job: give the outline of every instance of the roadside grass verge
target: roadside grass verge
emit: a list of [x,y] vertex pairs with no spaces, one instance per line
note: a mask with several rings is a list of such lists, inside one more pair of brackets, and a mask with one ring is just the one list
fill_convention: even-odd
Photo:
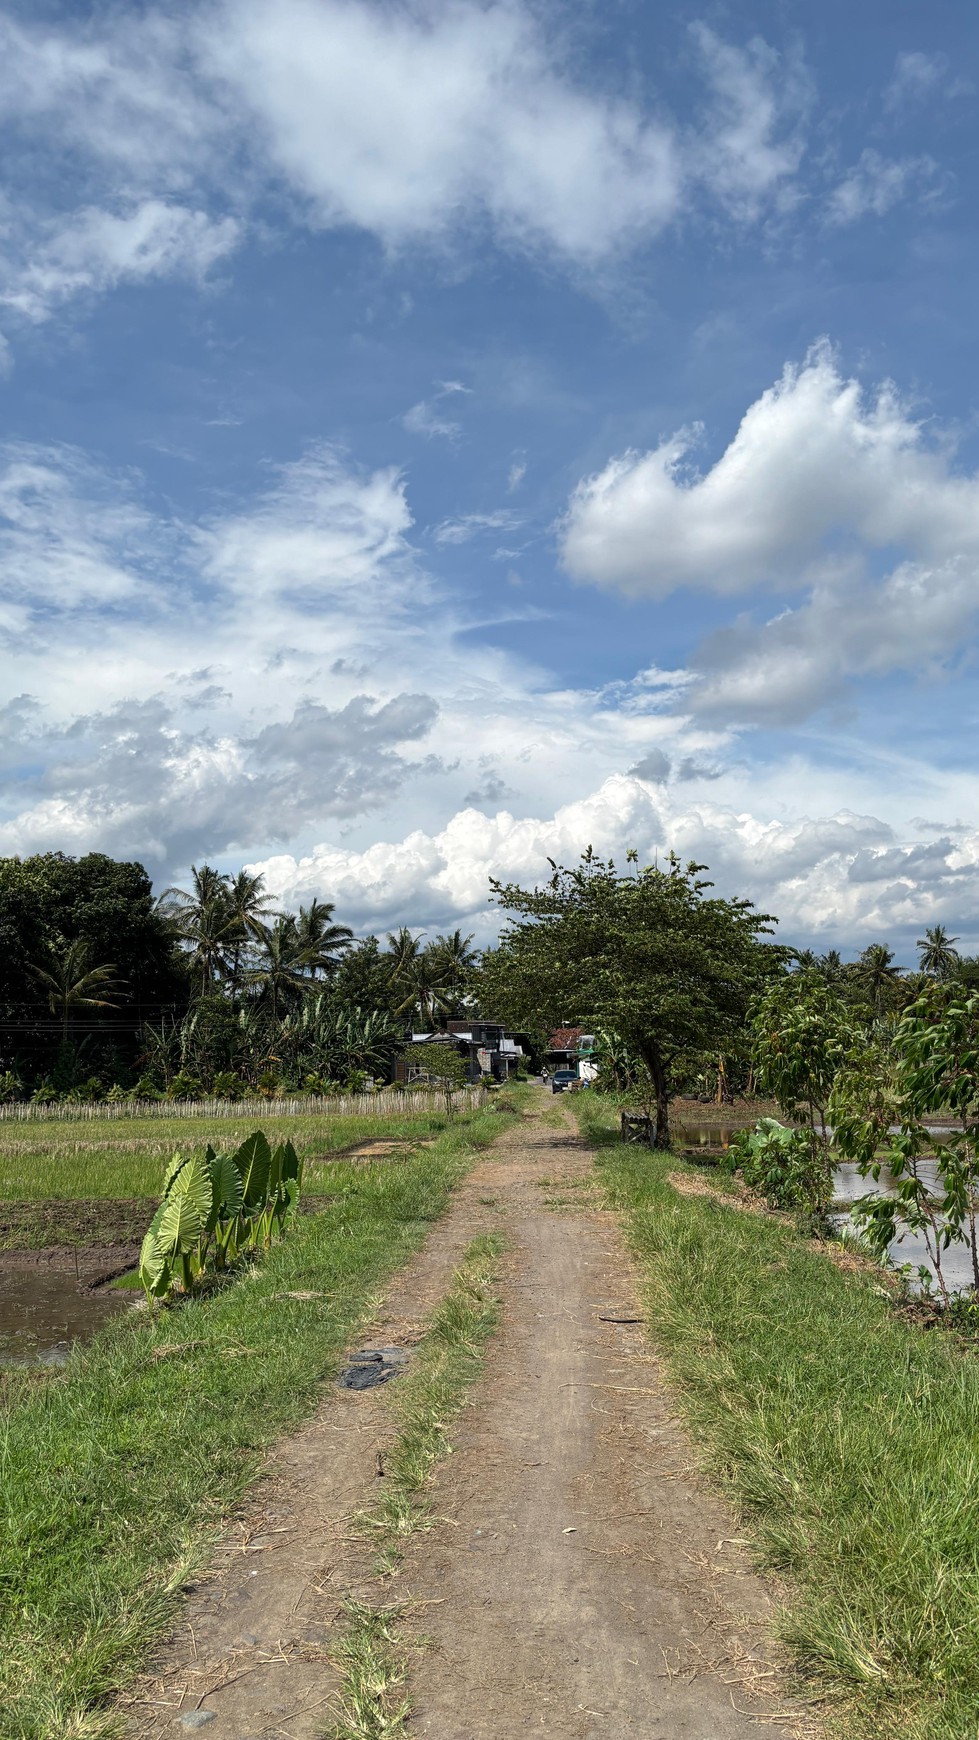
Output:
[[313,1411],[322,1381],[335,1371],[348,1341],[373,1310],[377,1289],[419,1243],[478,1148],[487,1146],[501,1127],[500,1114],[487,1110],[456,1119],[428,1148],[380,1167],[335,1166],[323,1212],[294,1221],[285,1240],[218,1292],[149,1314],[144,1309],[117,1319],[57,1373],[10,1375],[0,1430],[0,1730],[10,1740],[87,1740],[118,1732],[106,1700],[134,1673],[173,1613],[182,1586],[205,1557],[211,1539],[276,1438]]
[[[499,1306],[493,1290],[504,1240],[484,1235],[470,1244],[444,1298],[436,1308],[407,1373],[391,1389],[391,1407],[398,1426],[397,1438],[384,1457],[384,1493],[378,1505],[354,1518],[355,1524],[378,1548],[377,1570],[383,1575],[396,1569],[402,1541],[417,1529],[429,1526],[430,1510],[428,1487],[434,1467],[451,1452],[448,1430],[482,1368],[485,1343],[499,1321]],[[400,1607],[375,1608],[359,1602],[348,1602],[348,1627],[336,1660],[343,1677],[338,1721],[330,1731],[330,1740],[374,1740],[403,1733],[410,1714],[410,1701],[402,1694],[406,1676],[405,1652],[397,1628]]]
[[758,1563],[790,1579],[780,1629],[810,1690],[842,1734],[864,1740],[977,1740],[979,1714],[979,1359],[952,1335],[909,1324],[889,1310],[887,1289],[871,1273],[843,1273],[785,1220],[741,1212],[711,1198],[681,1195],[666,1182],[669,1171],[684,1170],[678,1158],[616,1143],[600,1101],[577,1104],[584,1136],[598,1148],[597,1164],[613,1205],[623,1211],[644,1276],[649,1332],[664,1354],[681,1405],[709,1469],[722,1480],[749,1522]]

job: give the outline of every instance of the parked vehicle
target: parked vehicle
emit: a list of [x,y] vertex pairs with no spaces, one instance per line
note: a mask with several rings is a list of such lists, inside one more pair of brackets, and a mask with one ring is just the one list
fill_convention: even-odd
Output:
[[577,1086],[579,1082],[578,1072],[574,1069],[559,1069],[554,1072],[551,1080],[552,1092],[556,1094]]

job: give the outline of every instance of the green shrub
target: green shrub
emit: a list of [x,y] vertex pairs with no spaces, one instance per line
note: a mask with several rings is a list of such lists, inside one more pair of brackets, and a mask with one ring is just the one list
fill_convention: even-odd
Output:
[[180,1071],[173,1078],[169,1086],[166,1097],[175,1100],[197,1100],[203,1098],[203,1088],[199,1079],[187,1071]]
[[233,1071],[224,1071],[218,1073],[214,1078],[212,1086],[212,1093],[215,1098],[234,1101],[241,1099],[244,1092],[244,1085],[239,1076]]
[[774,1118],[761,1118],[753,1131],[738,1131],[720,1162],[722,1169],[740,1174],[746,1184],[760,1192],[771,1207],[782,1209],[799,1208],[815,1213],[826,1208],[826,1174],[821,1155],[815,1154],[808,1132],[783,1125]]
[[92,1076],[74,1086],[65,1097],[71,1102],[80,1103],[91,1103],[101,1101],[104,1097],[103,1083],[99,1078]]

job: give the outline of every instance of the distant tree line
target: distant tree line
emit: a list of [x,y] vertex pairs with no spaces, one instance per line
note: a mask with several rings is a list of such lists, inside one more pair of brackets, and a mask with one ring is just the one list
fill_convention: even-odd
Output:
[[924,931],[915,968],[902,967],[884,943],[870,943],[855,960],[793,949],[774,940],[774,920],[741,899],[721,899],[697,864],[641,868],[631,853],[623,872],[588,850],[574,869],[555,866],[542,886],[490,885],[505,920],[498,944],[480,955],[461,931],[426,938],[410,927],[357,939],[328,899],[314,898],[294,912],[279,911],[261,876],[194,866],[187,886],[170,887],[156,900],[144,866],[93,853],[77,859],[58,853],[0,860],[0,1095],[14,1097],[276,1094],[284,1090],[319,1093],[389,1078],[411,1031],[438,1029],[453,1017],[481,1014],[528,1035],[532,1053],[542,1056],[552,1028],[577,1025],[598,1033],[603,1085],[641,1089],[655,1110],[662,1141],[668,1139],[670,1101],[678,1091],[719,1099],[755,1090],[748,1014],[775,981],[819,997],[820,989],[867,1027],[894,1020],[932,984],[979,989],[979,958],[962,956],[942,924]]
[[317,1093],[388,1076],[412,1026],[435,1027],[466,1009],[466,988],[479,961],[468,936],[456,932],[426,940],[410,928],[357,940],[349,927],[335,921],[333,902],[315,898],[295,913],[279,911],[259,875],[222,873],[207,864],[192,869],[189,887],[170,887],[156,900],[144,866],[93,853],[77,859],[52,853],[0,860],[0,1092],[7,1098],[237,1095],[297,1090]]

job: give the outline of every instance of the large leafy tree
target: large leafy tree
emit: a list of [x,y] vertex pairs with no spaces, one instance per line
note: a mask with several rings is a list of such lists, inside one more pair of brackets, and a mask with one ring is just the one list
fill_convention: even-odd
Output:
[[721,1051],[738,1041],[750,1001],[773,972],[779,971],[788,952],[761,940],[771,933],[772,918],[756,912],[748,900],[714,897],[699,865],[670,857],[666,868],[639,868],[632,853],[626,874],[588,850],[575,868],[555,866],[545,887],[527,890],[514,884],[491,883],[495,898],[510,917],[497,948],[486,953],[479,978],[480,1000],[513,1025],[531,1030],[573,1023],[599,1024],[614,1031],[644,1062],[656,1098],[658,1147],[669,1146],[669,1113],[680,1063],[705,1050]]
[[338,1004],[381,1010],[393,1014],[396,1001],[391,981],[390,962],[382,950],[378,938],[372,935],[351,945],[341,959],[331,980],[331,990]]
[[[86,1038],[90,1069],[94,1061],[110,1069],[126,1065],[133,1055],[142,1023],[186,1006],[188,986],[186,969],[172,929],[155,904],[150,878],[141,863],[117,861],[96,852],[75,859],[59,852],[0,859],[0,1048],[7,1059],[14,1059],[27,1078],[41,1076],[52,1067],[58,1043],[49,1029],[50,988],[30,969],[35,966],[55,975],[74,943],[87,945],[90,964],[114,963],[117,989],[113,995],[72,1002],[69,1021],[73,1039]],[[59,1004],[62,1033],[65,1009]]]

